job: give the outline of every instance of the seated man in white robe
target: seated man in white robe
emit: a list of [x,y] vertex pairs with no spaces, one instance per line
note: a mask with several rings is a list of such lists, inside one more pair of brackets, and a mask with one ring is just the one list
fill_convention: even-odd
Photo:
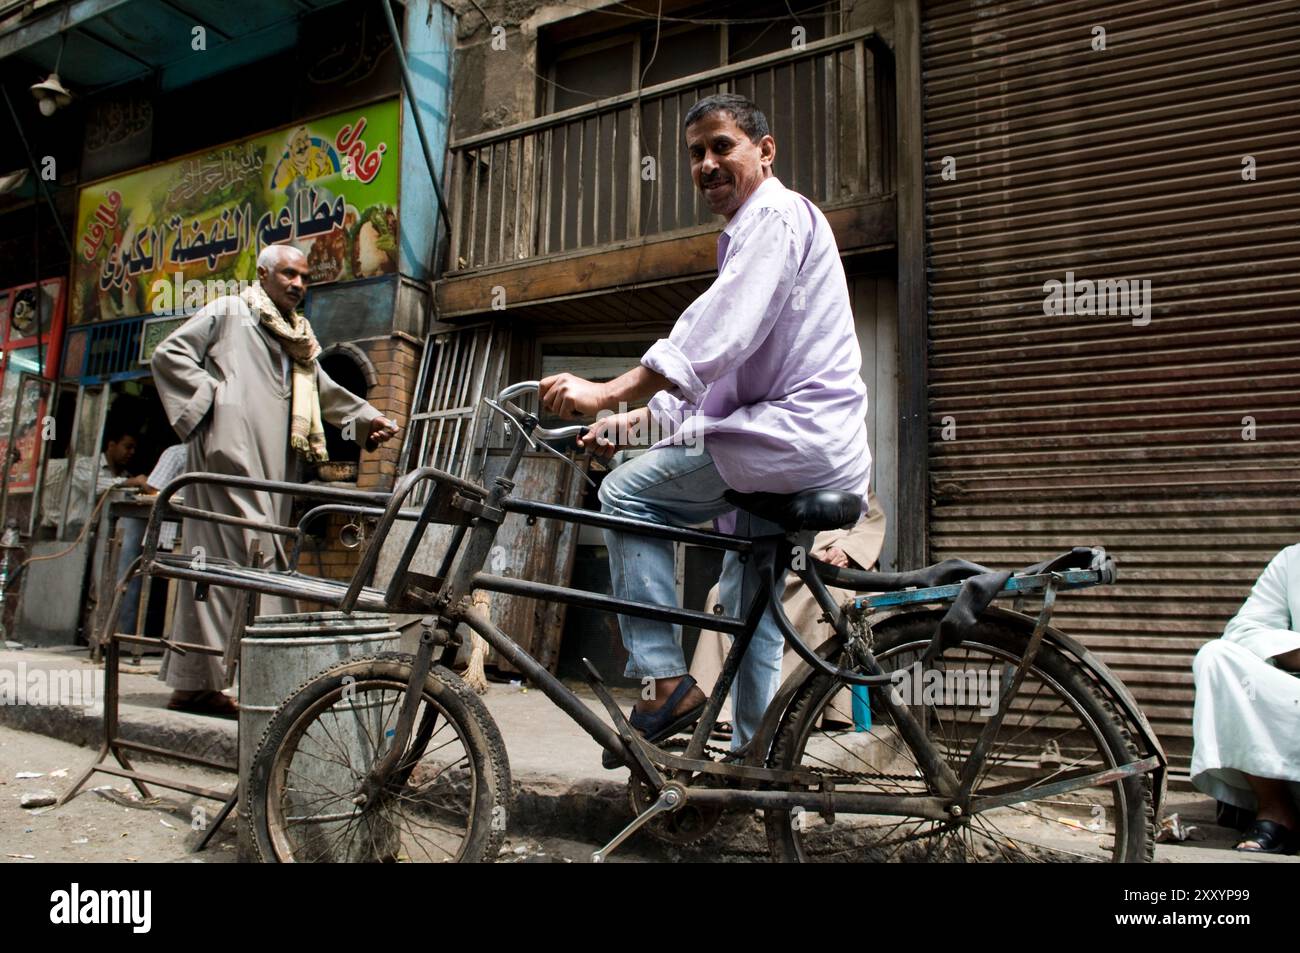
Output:
[[1266,567],[1243,606],[1225,628],[1223,636],[1202,646],[1194,661],[1195,697],[1193,721],[1194,747],[1191,772],[1193,786],[1221,801],[1254,812],[1256,817],[1236,849],[1250,852],[1290,853],[1300,845],[1300,678],[1295,673],[1300,672],[1300,543],[1283,550]]

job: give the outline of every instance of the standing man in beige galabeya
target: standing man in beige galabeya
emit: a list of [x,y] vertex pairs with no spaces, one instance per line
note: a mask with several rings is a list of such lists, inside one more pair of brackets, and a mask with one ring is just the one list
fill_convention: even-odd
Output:
[[[372,447],[393,437],[399,428],[371,405],[334,382],[317,363],[320,349],[308,320],[297,311],[304,298],[309,270],[305,256],[292,246],[272,245],[262,250],[257,259],[258,281],[239,294],[217,298],[160,343],[150,364],[169,421],[187,447],[186,469],[275,481],[297,481],[300,462],[321,462],[327,459],[322,420],[355,432],[358,442]],[[229,716],[238,711],[233,701],[221,691],[224,681],[220,658],[208,655],[167,653],[161,676],[174,691],[168,708]],[[196,601],[194,583],[181,583],[173,630],[175,639],[225,649],[235,621],[235,590],[212,586],[203,602]],[[182,526],[186,552],[245,563],[252,543],[257,540],[264,558],[277,569],[288,568],[282,536],[188,518]],[[265,523],[287,524],[291,513],[292,497],[201,483],[185,487],[186,505]],[[264,613],[296,611],[291,600],[262,595],[259,609]]]

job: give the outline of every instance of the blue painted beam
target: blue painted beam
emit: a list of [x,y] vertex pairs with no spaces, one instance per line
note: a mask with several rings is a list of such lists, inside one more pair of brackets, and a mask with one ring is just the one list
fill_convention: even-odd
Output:
[[404,32],[406,55],[416,101],[404,94],[402,98],[402,142],[399,217],[399,272],[417,280],[429,280],[436,264],[430,260],[442,213],[416,129],[414,109],[420,109],[438,177],[443,180],[449,133],[452,61],[455,35],[454,15],[440,0],[410,0],[406,5]]
[[[946,602],[956,598],[961,589],[961,583],[943,586],[906,590],[859,597],[854,600],[854,609],[876,609],[935,602]],[[1052,574],[1043,573],[1029,576],[1011,577],[996,598],[1042,592]],[[1059,574],[1058,590],[1085,588],[1100,583],[1100,574],[1094,570],[1069,570]]]

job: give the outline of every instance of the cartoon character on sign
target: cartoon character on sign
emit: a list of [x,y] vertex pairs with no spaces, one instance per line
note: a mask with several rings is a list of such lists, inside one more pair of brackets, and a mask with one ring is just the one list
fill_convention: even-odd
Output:
[[346,237],[343,232],[346,215],[345,201],[319,181],[339,174],[344,171],[338,152],[329,140],[315,135],[305,125],[297,127],[286,139],[285,148],[271,175],[270,188],[285,195],[284,207],[263,218],[271,227],[260,230],[262,244],[287,241],[308,255],[311,283],[329,282],[344,277]]
[[12,333],[17,337],[26,337],[31,333],[35,323],[37,313],[35,289],[28,288],[15,294],[12,312],[11,325]]
[[306,126],[300,126],[291,133],[281,157],[271,177],[271,188],[276,191],[292,192],[291,186],[298,186],[342,171],[338,154],[331,143],[317,136],[312,136]]

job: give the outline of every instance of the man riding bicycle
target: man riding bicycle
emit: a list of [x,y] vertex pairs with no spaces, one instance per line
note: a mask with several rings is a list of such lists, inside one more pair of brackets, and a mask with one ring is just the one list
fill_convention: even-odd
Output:
[[[634,369],[605,384],[560,373],[539,382],[542,406],[565,417],[590,417],[609,410],[578,442],[603,455],[612,454],[628,433],[646,432],[650,419],[671,436],[609,474],[598,494],[606,513],[684,527],[717,518],[720,529],[749,537],[783,532],[779,526],[737,509],[723,497],[726,491],[788,493],[830,488],[866,496],[872,466],[865,425],[867,398],[845,275],[830,224],[812,201],[784,187],[772,172],[776,146],[763,113],[745,97],[725,93],[700,100],[686,114],[684,127],[693,180],[711,210],[728,220],[718,240],[718,278],[679,318],[667,338],[656,341]],[[687,672],[678,625],[620,615],[620,628],[629,659],[625,675],[655,684],[630,715],[632,725],[653,742],[690,727],[701,715],[706,699]],[[663,605],[675,605],[673,542],[605,531],[615,597]],[[783,640],[769,609],[755,632],[732,687],[733,750],[745,746],[779,686]],[[725,612],[737,616],[761,585],[756,565],[726,553],[720,591]],[[630,412],[625,408],[650,398],[648,406]]]

